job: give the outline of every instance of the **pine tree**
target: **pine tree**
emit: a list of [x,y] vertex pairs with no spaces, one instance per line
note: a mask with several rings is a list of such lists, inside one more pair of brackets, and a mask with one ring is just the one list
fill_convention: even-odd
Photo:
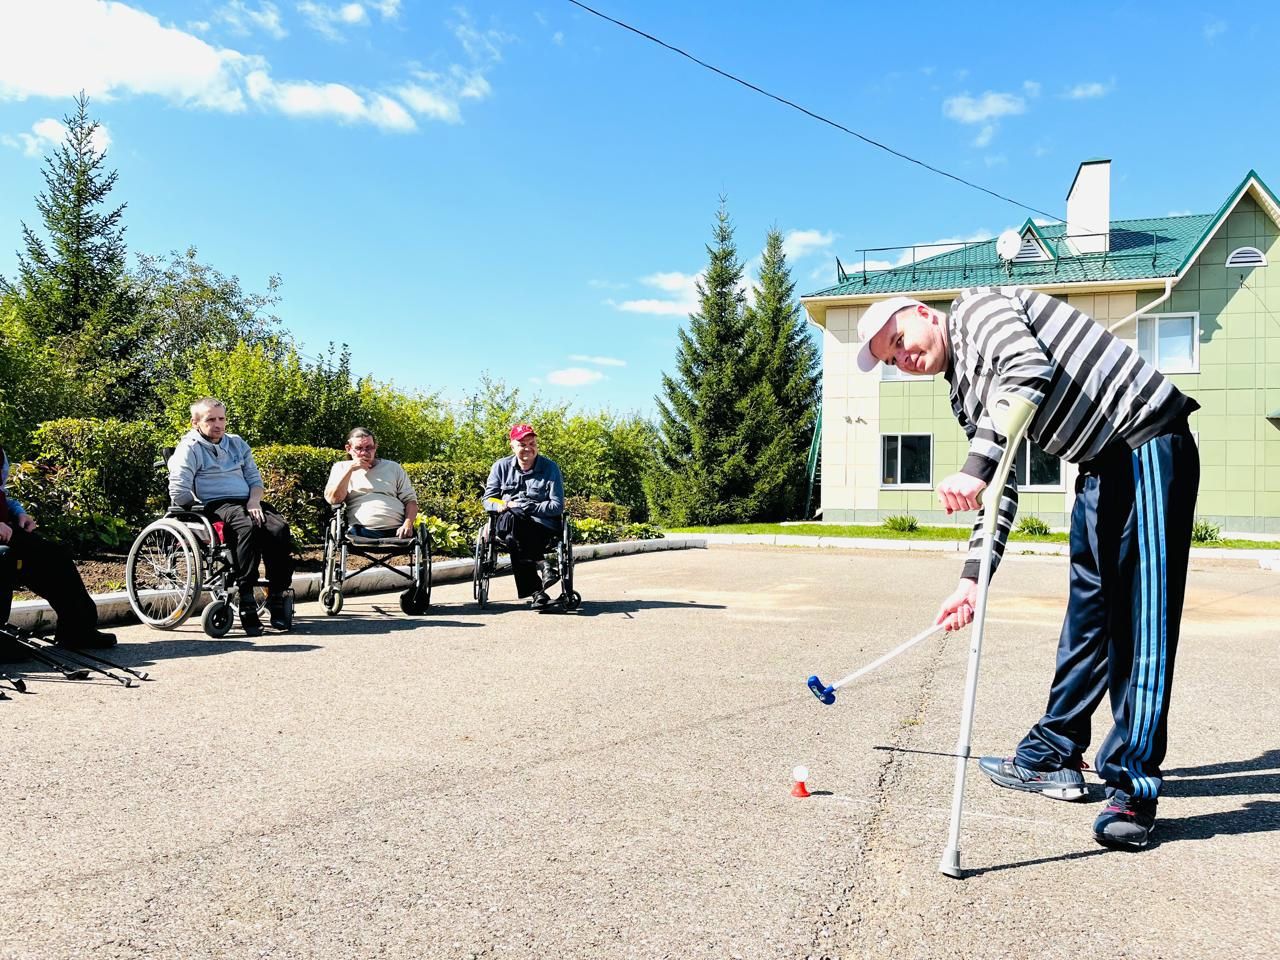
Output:
[[659,412],[658,468],[649,478],[646,490],[653,514],[670,524],[712,524],[747,518],[753,513],[752,492],[755,453],[745,444],[743,411],[753,372],[746,351],[745,299],[742,291],[743,267],[738,259],[731,223],[722,197],[704,279],[697,284],[701,309],[689,317],[688,329],[680,329],[675,375],[662,374],[663,396],[655,398]]
[[22,223],[25,252],[19,254],[18,282],[14,288],[20,318],[34,334],[58,345],[82,388],[82,413],[126,417],[136,412],[145,391],[146,377],[139,360],[147,335],[127,278],[122,205],[109,209],[106,202],[119,174],[105,168],[106,154],[93,142],[100,125],[88,115],[89,100],[82,92],[75,100],[75,112],[64,118],[67,134],[62,144],[45,160],[43,175],[47,189],[35,198],[48,241]]
[[775,228],[768,233],[753,304],[746,309],[748,354],[754,374],[752,391],[747,406],[749,441],[757,453],[757,475],[754,494],[757,512],[754,519],[773,521],[796,517],[802,509],[806,482],[805,470],[820,395],[819,356],[794,296],[795,288],[786,261],[781,233]]

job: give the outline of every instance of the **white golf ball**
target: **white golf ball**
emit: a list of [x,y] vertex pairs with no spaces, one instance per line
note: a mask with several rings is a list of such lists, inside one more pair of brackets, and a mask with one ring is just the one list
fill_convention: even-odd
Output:
[[798,782],[806,782],[809,777],[809,771],[807,767],[801,766],[796,766],[793,771],[793,779]]

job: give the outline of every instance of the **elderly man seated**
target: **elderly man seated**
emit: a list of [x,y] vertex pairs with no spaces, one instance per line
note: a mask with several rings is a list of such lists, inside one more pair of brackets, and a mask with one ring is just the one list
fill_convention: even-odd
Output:
[[551,542],[560,534],[564,510],[564,496],[561,472],[555,462],[538,454],[537,434],[529,424],[517,424],[508,432],[512,455],[498,460],[492,465],[483,495],[484,508],[490,513],[493,536],[510,553],[518,597],[531,597],[531,606],[540,612],[563,609],[563,596],[553,603],[545,591],[557,581],[558,574],[548,578],[537,568]]
[[378,539],[391,537],[406,538],[412,536],[414,524],[419,511],[417,495],[406,472],[398,463],[377,457],[377,442],[372,432],[362,427],[356,427],[350,432],[344,448],[350,458],[333,465],[324,492],[325,501],[335,505],[346,502],[348,509],[348,529],[355,536]]
[[35,532],[38,526],[37,522],[7,490],[11,462],[0,447],[0,623],[7,622],[11,611],[12,593],[15,586],[25,587],[48,601],[56,616],[55,644],[76,648],[106,648],[116,644],[116,636],[97,630],[97,606],[87,591],[69,550]]
[[221,521],[224,539],[233,556],[239,595],[239,617],[246,635],[257,636],[263,632],[253,591],[258,579],[259,559],[265,564],[268,583],[267,605],[272,626],[283,631],[292,627],[285,600],[293,577],[293,544],[288,524],[276,510],[263,502],[264,486],[249,446],[240,436],[226,432],[227,414],[224,403],[208,396],[191,404],[191,429],[184,435],[168,462],[170,500],[179,507],[191,507],[197,500],[212,520]]

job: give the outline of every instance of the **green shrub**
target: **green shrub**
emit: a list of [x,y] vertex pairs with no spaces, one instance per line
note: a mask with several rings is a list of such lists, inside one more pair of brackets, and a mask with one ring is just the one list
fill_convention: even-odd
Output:
[[456,523],[451,523],[435,516],[427,516],[420,513],[415,525],[426,527],[431,538],[433,556],[463,557],[472,555],[473,540],[471,534]]
[[913,532],[919,529],[919,525],[918,521],[914,516],[908,515],[894,515],[887,517],[884,521],[884,526],[891,530],[899,532]]
[[1019,520],[1016,528],[1018,533],[1030,536],[1045,536],[1051,533],[1049,524],[1040,518],[1034,515],[1027,515]]
[[1203,519],[1196,519],[1193,525],[1192,534],[1192,541],[1199,543],[1213,543],[1221,540],[1221,526]]
[[629,522],[631,518],[631,510],[626,505],[599,500],[593,500],[583,496],[566,496],[565,501],[565,508],[572,518],[595,519],[614,524],[624,524]]
[[428,461],[402,464],[415,488],[421,502],[435,498],[480,500],[491,464],[480,461]]
[[617,539],[617,527],[603,520],[587,517],[579,519],[571,519],[575,542],[594,544],[613,542]]
[[263,478],[265,501],[277,509],[290,525],[298,543],[322,543],[327,510],[322,503],[323,491],[333,464],[348,457],[342,450],[296,445],[265,445],[254,450],[254,459]]
[[661,539],[665,536],[661,529],[652,524],[641,522],[625,524],[620,530],[620,539],[627,540],[640,540]]

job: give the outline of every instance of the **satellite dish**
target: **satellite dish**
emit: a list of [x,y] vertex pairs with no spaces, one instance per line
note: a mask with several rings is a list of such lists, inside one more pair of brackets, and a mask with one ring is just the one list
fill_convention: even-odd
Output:
[[1003,260],[1011,262],[1015,259],[1022,246],[1022,237],[1016,230],[1010,229],[999,235],[996,242],[996,251]]

